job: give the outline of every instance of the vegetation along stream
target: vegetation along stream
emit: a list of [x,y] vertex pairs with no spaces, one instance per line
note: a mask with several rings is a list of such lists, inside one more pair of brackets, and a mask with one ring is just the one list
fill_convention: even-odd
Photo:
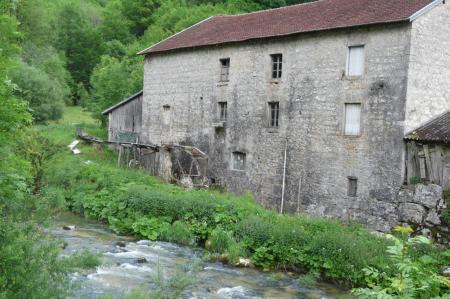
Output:
[[[77,286],[72,298],[96,298],[103,296],[119,297],[134,290],[151,293],[156,290],[161,291],[173,292],[180,291],[183,298],[337,298],[345,293],[330,285],[316,283],[310,286],[306,286],[287,274],[264,272],[253,269],[229,267],[220,263],[206,262],[201,259],[201,251],[169,243],[148,241],[144,240],[136,241],[130,238],[116,235],[103,225],[95,222],[91,222],[69,213],[64,213],[56,218],[50,232],[67,245],[63,253],[69,255],[87,249],[102,254],[102,265],[91,271],[80,273],[75,273],[71,276]],[[62,229],[70,226],[72,230]]]

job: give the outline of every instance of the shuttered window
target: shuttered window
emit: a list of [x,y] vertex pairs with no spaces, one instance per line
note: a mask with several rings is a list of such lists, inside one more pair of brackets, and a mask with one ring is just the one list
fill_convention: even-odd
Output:
[[352,46],[350,47],[349,47],[347,63],[347,75],[350,76],[362,76],[364,73],[364,63],[365,57],[364,50],[364,46]]
[[353,136],[357,136],[360,135],[361,131],[361,104],[359,103],[348,103],[346,104],[345,105],[345,126],[344,131],[345,135]]

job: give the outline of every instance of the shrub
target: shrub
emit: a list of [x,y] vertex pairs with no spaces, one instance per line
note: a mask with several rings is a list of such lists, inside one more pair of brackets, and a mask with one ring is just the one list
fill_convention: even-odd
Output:
[[225,253],[233,243],[235,243],[231,232],[223,230],[222,228],[217,228],[211,232],[209,240],[209,245],[208,249],[213,252],[218,253]]
[[72,270],[81,269],[89,269],[94,268],[102,264],[101,263],[100,255],[87,250],[83,250],[63,259],[63,264],[67,267]]
[[391,235],[388,237],[395,243],[387,248],[390,263],[394,270],[391,274],[379,270],[373,267],[368,267],[363,270],[369,287],[357,289],[353,291],[357,296],[364,298],[441,298],[440,296],[449,294],[450,290],[450,280],[435,273],[429,266],[432,262],[430,256],[423,256],[418,259],[411,258],[410,251],[418,244],[430,244],[430,240],[422,236],[411,238],[407,236],[414,231],[408,227],[399,227],[395,230],[402,235],[398,238]]
[[166,226],[170,221],[170,219],[161,217],[159,218],[148,218],[139,218],[136,222],[132,224],[133,231],[137,234],[146,238],[150,240],[158,240],[162,231],[162,228]]
[[450,229],[450,189],[448,189],[444,191],[443,195],[445,202],[446,200],[447,205],[446,209],[443,211],[442,215],[443,219]]
[[181,221],[177,221],[172,224],[165,224],[161,229],[160,240],[170,242],[176,243],[184,245],[192,245],[193,241],[193,237],[189,225],[186,223]]

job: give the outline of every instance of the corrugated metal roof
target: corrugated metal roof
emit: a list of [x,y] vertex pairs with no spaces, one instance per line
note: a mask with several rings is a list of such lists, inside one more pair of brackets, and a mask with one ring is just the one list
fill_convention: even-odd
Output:
[[425,124],[410,133],[406,135],[405,140],[412,140],[430,142],[437,142],[450,143],[450,109],[449,111]]
[[239,15],[211,17],[166,39],[139,53],[140,54],[148,54],[168,51],[178,49],[213,45],[279,36],[284,36],[301,33],[376,24],[403,22],[408,22],[413,20],[436,5],[443,2],[443,0],[320,0],[318,1]]
[[142,95],[143,95],[143,91],[141,91],[124,100],[110,107],[101,113],[104,115],[105,115],[118,108],[135,99]]

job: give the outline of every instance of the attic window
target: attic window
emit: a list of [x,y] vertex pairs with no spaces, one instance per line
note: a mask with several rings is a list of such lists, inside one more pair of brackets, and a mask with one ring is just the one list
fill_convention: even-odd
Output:
[[229,81],[229,76],[230,62],[230,58],[223,58],[225,59],[220,59],[221,68],[220,77],[220,81],[223,82]]
[[349,76],[362,76],[364,73],[364,68],[365,56],[364,49],[365,49],[364,45],[359,45],[361,46],[352,46],[348,48],[347,68],[346,72],[348,77]]
[[357,185],[358,179],[355,177],[351,176],[349,177],[348,178],[348,186],[347,195],[350,197],[357,197]]
[[246,165],[246,154],[242,152],[233,152],[233,160],[232,169],[234,170],[245,171]]
[[272,63],[272,79],[280,79],[282,76],[282,54],[273,54],[271,55]]

